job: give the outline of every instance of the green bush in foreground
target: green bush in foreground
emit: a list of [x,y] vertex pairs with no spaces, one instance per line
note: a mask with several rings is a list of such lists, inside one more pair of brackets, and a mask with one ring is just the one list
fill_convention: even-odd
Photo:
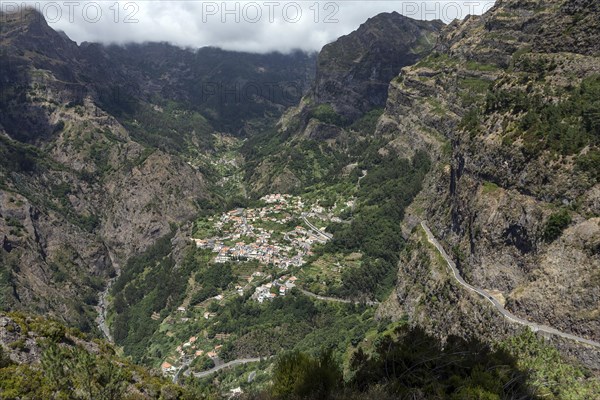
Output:
[[377,340],[372,354],[367,354],[361,349],[355,352],[351,361],[351,378],[343,383],[339,367],[334,364],[329,353],[322,353],[316,359],[302,353],[288,353],[278,360],[274,368],[273,384],[269,390],[249,396],[255,399],[457,399],[524,399],[535,398],[535,389],[528,384],[529,372],[519,367],[516,359],[505,349],[492,350],[489,346],[476,340],[466,340],[456,337],[449,337],[444,345],[421,329],[402,326],[390,335],[383,336]]
[[170,380],[118,357],[111,345],[99,340],[91,340],[81,333],[73,329],[66,328],[57,322],[18,313],[0,314],[6,324],[2,329],[8,333],[0,343],[0,399],[32,399],[107,400],[136,399],[193,400],[215,398],[214,393],[209,391],[201,391],[189,386],[184,387],[173,384]]
[[292,397],[324,399],[329,398],[332,393],[342,385],[342,374],[339,368],[333,359],[331,351],[324,351],[317,358],[313,358],[303,353],[297,352],[288,353],[280,357],[276,364],[271,391],[275,398],[288,399]]

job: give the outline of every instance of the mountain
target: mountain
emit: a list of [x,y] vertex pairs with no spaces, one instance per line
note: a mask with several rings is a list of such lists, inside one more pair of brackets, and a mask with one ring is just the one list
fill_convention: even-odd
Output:
[[[243,136],[253,133],[253,123],[271,118],[274,122],[287,107],[296,104],[313,80],[315,64],[314,56],[299,52],[289,54],[271,53],[266,55],[232,52],[208,47],[195,50],[186,50],[164,43],[131,44],[124,46],[103,46],[96,44],[82,43],[82,49],[87,65],[85,73],[87,79],[101,87],[96,90],[102,94],[100,104],[118,115],[127,116],[127,111],[119,110],[120,103],[112,104],[115,91],[124,92],[128,96],[148,102],[159,100],[175,102],[203,115],[216,130]],[[127,106],[138,112],[135,102]]]
[[[520,318],[598,343],[598,276],[600,235],[598,201],[599,142],[597,97],[599,89],[597,31],[598,6],[587,1],[505,1],[500,1],[483,17],[473,16],[444,27],[428,55],[404,69],[390,82],[385,110],[369,112],[350,125],[331,105],[315,107],[310,95],[281,119],[277,136],[256,137],[245,146],[248,155],[247,176],[257,192],[334,188],[342,189],[360,183],[352,223],[329,227],[336,249],[369,251],[381,258],[384,247],[399,249],[397,284],[386,304],[380,307],[379,315],[397,320],[404,318],[443,338],[449,333],[461,336],[477,335],[489,341],[501,340],[523,328],[511,322],[476,294],[465,292],[427,238],[420,222],[427,223],[467,282],[492,294],[507,310]],[[564,353],[598,369],[600,359],[598,349],[553,335],[548,336]],[[406,167],[395,163],[404,159],[425,167],[424,158],[432,161],[426,176],[419,172],[412,178]],[[352,278],[357,282],[367,282],[374,276],[381,280],[380,270],[372,269]],[[399,231],[381,221],[398,223]],[[398,173],[407,180],[399,182]],[[378,240],[381,248],[370,243]]]
[[[376,122],[386,104],[389,82],[400,72],[401,68],[413,64],[431,51],[444,24],[439,21],[416,21],[394,12],[380,14],[368,20],[355,31],[323,47],[318,56],[315,83],[297,107],[293,107],[285,113],[275,129],[252,138],[245,146],[245,155],[247,159],[246,175],[255,193],[298,190],[325,177],[339,176],[348,161],[344,155],[366,136],[371,136]],[[280,147],[271,147],[277,140]]]
[[[518,317],[598,342],[598,311],[600,222],[598,204],[598,182],[600,134],[598,123],[600,84],[596,21],[600,13],[596,3],[571,0],[557,2],[503,0],[483,16],[451,24],[443,32],[433,53],[413,66],[405,68],[391,84],[386,110],[379,122],[376,135],[388,136],[399,155],[410,157],[418,150],[427,151],[436,162],[420,193],[408,210],[402,227],[411,247],[402,255],[395,293],[391,298],[389,315],[407,315],[409,320],[441,335],[475,333],[494,341],[519,329],[477,295],[467,293],[447,272],[448,268],[425,238],[420,222],[426,220],[464,277],[473,286],[486,289]],[[600,361],[598,349],[550,335],[548,340],[597,369]]]
[[[53,370],[35,367],[48,339],[88,360],[76,347],[102,357],[89,338],[103,331],[129,359],[151,366],[176,363],[174,376],[209,394],[248,391],[248,398],[430,398],[598,398],[600,361],[598,303],[600,283],[600,223],[599,206],[600,134],[599,5],[587,0],[500,0],[487,13],[443,26],[440,22],[416,22],[393,13],[376,16],[348,35],[325,47],[317,58],[301,54],[260,56],[209,49],[190,51],[159,43],[122,47],[75,43],[50,29],[37,13],[2,17],[1,42],[0,152],[0,294],[2,307],[49,315],[88,332],[82,335],[22,314],[0,314],[0,373],[7,382],[20,367],[33,375]],[[232,83],[241,93],[273,84],[287,90],[278,95],[223,98],[214,83]],[[246,258],[247,250],[270,257],[279,251],[301,259],[297,266]],[[145,386],[135,375],[127,385]],[[165,398],[185,397],[181,394],[160,393]],[[230,370],[214,366],[223,360]],[[285,85],[291,81],[306,92]]]
[[396,12],[383,13],[369,19],[355,31],[323,47],[318,57],[316,81],[311,92],[314,101],[318,104],[330,104],[336,113],[352,123],[370,110],[386,106],[388,84],[399,72],[401,68],[413,64],[429,52],[435,43],[440,29],[445,25],[440,21],[417,21],[401,15]]
[[[298,102],[312,74],[314,57],[300,53],[259,55],[227,52],[216,49],[184,50],[165,44],[132,45],[126,48],[85,43],[80,46],[50,28],[41,14],[30,9],[14,14],[3,14],[0,40],[2,76],[0,80],[0,149],[1,155],[0,227],[3,249],[0,254],[2,269],[0,284],[3,308],[31,310],[60,318],[86,331],[93,329],[97,294],[132,254],[142,251],[170,232],[172,223],[181,224],[195,216],[204,205],[221,203],[215,183],[219,178],[212,168],[210,159],[216,157],[215,145],[221,134],[248,136],[271,119],[277,120],[288,102]],[[232,97],[232,88],[209,86],[219,83],[225,85],[234,84]],[[259,91],[270,85],[272,93]]]

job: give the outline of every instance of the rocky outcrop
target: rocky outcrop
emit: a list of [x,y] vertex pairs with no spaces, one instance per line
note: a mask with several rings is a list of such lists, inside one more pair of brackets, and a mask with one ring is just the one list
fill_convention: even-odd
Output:
[[[593,340],[599,340],[598,310],[599,286],[597,273],[600,260],[597,252],[600,235],[598,228],[598,184],[593,175],[577,167],[578,159],[591,151],[597,151],[597,143],[590,139],[575,151],[536,148],[523,120],[531,108],[568,101],[573,92],[569,88],[597,75],[599,62],[593,20],[598,19],[598,9],[591,2],[501,1],[483,17],[473,17],[445,28],[433,55],[406,69],[392,82],[386,112],[379,122],[377,134],[389,136],[405,156],[418,147],[429,151],[438,162],[405,219],[405,231],[413,243],[418,240],[411,233],[421,219],[427,219],[468,282],[502,295],[509,310],[518,316]],[[501,337],[510,333],[495,317],[478,325],[481,320],[471,308],[457,312],[466,302],[473,303],[468,293],[450,291],[438,282],[445,273],[420,260],[427,253],[411,247],[400,266],[397,291],[392,298],[413,323],[422,324],[442,336],[449,332]],[[492,97],[521,92],[539,99],[541,105],[517,110],[518,105],[501,109],[495,108]],[[600,367],[600,360],[572,343],[561,341],[557,344],[569,354],[576,354],[594,368]],[[548,239],[547,231],[553,215],[562,212],[569,215],[567,226],[557,238]],[[562,36],[538,33],[562,29]],[[565,30],[580,32],[582,36],[564,34]]]
[[416,21],[394,12],[380,14],[366,21],[355,31],[323,47],[318,57],[316,81],[310,95],[317,104],[325,103],[331,104],[336,112],[349,121],[353,121],[372,109],[385,106],[389,82],[396,76],[403,67],[414,64],[434,47],[439,32],[444,25],[441,21]]

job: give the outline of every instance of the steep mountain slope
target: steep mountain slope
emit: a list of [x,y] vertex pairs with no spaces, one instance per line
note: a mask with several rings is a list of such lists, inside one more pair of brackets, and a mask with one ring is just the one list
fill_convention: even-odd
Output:
[[206,196],[206,184],[203,176],[177,157],[147,148],[132,140],[121,124],[95,104],[93,94],[76,76],[78,72],[77,46],[50,29],[38,14],[30,12],[3,25],[2,41],[4,70],[2,88],[2,115],[0,119],[2,138],[2,234],[5,248],[2,252],[3,307],[30,309],[59,316],[85,330],[90,330],[96,293],[104,285],[108,275],[114,273],[119,261],[152,243],[170,229],[169,222],[192,217],[197,211],[196,201]]
[[[88,44],[80,46],[50,28],[40,14],[30,9],[16,14],[2,15],[0,58],[0,143],[1,159],[0,230],[4,248],[0,251],[2,307],[8,309],[27,309],[56,316],[87,330],[92,329],[97,294],[130,256],[144,250],[172,230],[171,224],[182,224],[197,214],[202,204],[220,205],[213,189],[215,175],[207,176],[210,164],[190,165],[199,153],[209,160],[214,152],[215,131],[222,128],[236,134],[251,134],[253,126],[278,117],[286,102],[299,100],[303,87],[311,75],[311,57],[302,54],[261,56],[207,49],[194,52],[160,44],[151,44],[125,49]],[[218,98],[195,99],[207,93],[191,84],[203,79],[210,83],[237,82],[235,97],[231,102]],[[288,81],[297,84],[297,91],[267,97],[244,91],[245,85],[272,84],[282,88]],[[225,88],[209,92],[221,97]]]
[[[441,335],[474,333],[496,339],[517,328],[492,310],[485,301],[457,286],[438,256],[426,242],[418,222],[427,219],[437,238],[442,240],[467,282],[493,292],[517,316],[597,341],[600,330],[598,314],[600,246],[598,165],[600,139],[598,102],[600,75],[597,41],[598,6],[592,2],[570,0],[558,2],[502,0],[482,18],[474,17],[445,28],[434,54],[402,72],[392,83],[386,111],[378,123],[377,134],[389,137],[390,145],[406,156],[421,148],[440,160],[405,219],[405,232],[413,242],[401,263],[397,289],[390,304],[390,315],[408,315],[413,323],[424,325]],[[595,367],[600,367],[599,351],[566,341],[560,345]]]
[[[241,136],[252,134],[257,127],[276,121],[286,108],[297,103],[314,77],[314,56],[299,52],[287,55],[276,53],[262,55],[231,52],[213,48],[202,48],[194,51],[183,49],[164,43],[132,44],[122,47],[83,43],[80,50],[86,66],[84,74],[98,93],[100,105],[125,123],[145,119],[145,114],[156,113],[157,108],[167,111],[175,105],[187,112],[199,113],[217,130]],[[158,135],[162,141],[174,141],[152,125],[142,125],[143,133],[138,134],[148,140],[148,135]],[[177,152],[185,151],[185,146],[174,146]],[[201,125],[196,133],[201,134]],[[136,127],[129,126],[135,133]]]
[[402,67],[413,64],[429,52],[436,40],[438,32],[444,25],[440,20],[431,22],[414,20],[393,12],[380,14],[366,21],[355,31],[323,47],[318,57],[316,82],[311,93],[315,102],[319,104],[330,104],[337,113],[345,119],[352,122],[371,110],[385,105],[389,83],[398,73]]
[[282,117],[277,127],[248,141],[244,152],[247,158],[247,177],[255,193],[296,190],[323,179],[337,178],[348,172],[347,166],[353,163],[352,157],[364,150],[373,133],[375,123],[385,104],[390,80],[397,75],[401,68],[412,64],[426,55],[435,45],[439,31],[445,25],[438,21],[416,21],[394,12],[380,14],[368,20],[355,31],[325,46],[318,56],[316,79],[315,84],[297,107],[292,108]]

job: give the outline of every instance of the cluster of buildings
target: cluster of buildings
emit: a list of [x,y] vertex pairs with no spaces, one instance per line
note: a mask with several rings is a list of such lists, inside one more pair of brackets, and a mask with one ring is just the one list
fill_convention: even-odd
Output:
[[252,298],[260,303],[262,303],[267,300],[271,300],[278,296],[285,296],[287,292],[295,287],[297,279],[295,276],[288,277],[284,276],[283,277],[268,283],[261,285],[256,288]]
[[268,204],[277,204],[275,203],[281,204],[288,205],[293,202],[301,208],[304,206],[301,199],[288,194],[270,194],[262,197],[260,200]]
[[[185,361],[186,359],[190,361],[197,357],[206,356],[214,360],[218,359],[220,350],[224,346],[220,345],[216,345],[212,350],[206,352],[198,348],[196,344],[198,339],[196,336],[192,336],[187,341],[176,348],[176,351],[179,357],[179,362]],[[164,374],[174,375],[177,372],[178,368],[166,360],[161,365],[161,369]],[[223,340],[228,339],[230,335],[222,334],[217,334],[216,339],[219,340]]]
[[[261,265],[287,270],[291,267],[303,265],[307,256],[311,255],[311,247],[317,243],[325,243],[329,238],[308,221],[306,217],[332,220],[332,215],[325,209],[317,205],[306,206],[300,197],[283,194],[272,194],[260,198],[265,206],[251,209],[235,209],[218,216],[208,218],[209,225],[214,233],[209,238],[191,239],[198,248],[208,249],[216,254],[214,263],[257,260]],[[249,276],[241,276],[247,284],[242,283],[235,286],[235,293],[243,297],[245,291],[255,290],[251,298],[260,303],[271,300],[278,296],[286,296],[296,285],[298,279],[294,276],[285,276],[275,279],[267,272],[256,271]],[[217,360],[222,345],[201,346],[198,337],[194,336],[177,347],[175,357],[167,358],[161,366],[163,373],[173,375],[180,369],[170,363],[177,363],[183,365],[189,364],[194,358],[204,356]],[[204,308],[202,316],[206,321],[213,318],[217,315]],[[217,334],[214,339],[222,344],[229,339],[229,335]],[[177,309],[180,314],[185,314],[187,310],[182,306]],[[189,319],[185,315],[180,315],[180,320],[186,323]],[[214,299],[221,301],[224,295],[218,295]],[[307,226],[293,226],[301,221]],[[159,319],[161,315],[155,314],[153,318]]]
[[[310,254],[311,247],[316,243],[324,243],[327,239],[312,231],[299,226],[292,230],[283,234],[283,243],[273,238],[274,230],[268,230],[258,226],[262,222],[268,222],[281,225],[283,230],[285,225],[289,223],[302,214],[304,204],[300,198],[282,194],[273,194],[261,198],[267,206],[254,209],[236,209],[222,214],[218,220],[214,222],[214,228],[223,234],[219,237],[200,239],[192,239],[199,248],[208,249],[217,254],[215,258],[215,263],[224,263],[234,261],[241,261],[256,260],[263,265],[272,265],[284,270],[294,266],[301,266],[304,262],[304,257]],[[323,211],[320,206],[311,208],[311,214]]]

